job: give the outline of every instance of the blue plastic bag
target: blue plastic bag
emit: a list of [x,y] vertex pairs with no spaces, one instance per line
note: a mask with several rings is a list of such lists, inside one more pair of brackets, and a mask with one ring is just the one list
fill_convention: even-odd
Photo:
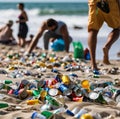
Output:
[[65,43],[63,39],[56,39],[51,45],[52,50],[55,51],[64,51],[65,49]]

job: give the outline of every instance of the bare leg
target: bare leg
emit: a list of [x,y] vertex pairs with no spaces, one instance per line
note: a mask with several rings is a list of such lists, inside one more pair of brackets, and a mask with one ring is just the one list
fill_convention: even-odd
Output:
[[18,41],[18,45],[21,46],[21,38],[19,36]]
[[111,33],[109,35],[106,43],[103,48],[104,57],[103,58],[103,63],[108,64],[110,64],[109,59],[109,51],[113,43],[118,39],[120,34],[120,30],[118,29],[113,29]]
[[88,40],[88,44],[90,52],[91,60],[92,69],[96,69],[97,70],[98,69],[96,63],[96,51],[97,37],[98,31],[96,30],[90,30],[89,33]]
[[21,38],[21,47],[24,47],[25,45],[25,39],[23,38]]

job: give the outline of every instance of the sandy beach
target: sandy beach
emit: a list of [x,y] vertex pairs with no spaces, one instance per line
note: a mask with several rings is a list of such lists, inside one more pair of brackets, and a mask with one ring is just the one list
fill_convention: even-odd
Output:
[[[66,95],[61,91],[55,95],[52,91],[53,96],[50,97],[54,98],[59,103],[59,107],[55,108],[57,109],[61,108],[64,104],[67,110],[71,111],[77,107],[79,110],[84,109],[92,116],[96,119],[120,119],[120,97],[116,99],[115,91],[120,89],[120,60],[111,60],[111,65],[107,65],[103,64],[101,60],[98,60],[97,62],[100,69],[98,75],[97,72],[93,73],[90,68],[90,61],[81,59],[77,60],[73,59],[73,52],[68,53],[62,52],[43,51],[39,49],[34,50],[34,52],[29,56],[24,56],[25,49],[22,49],[17,46],[8,46],[0,45],[0,52],[1,50],[0,57],[0,119],[31,119],[32,114],[35,112],[42,113],[41,107],[46,104],[46,100],[42,98],[40,94],[37,94],[37,99],[30,91],[35,91],[42,87],[35,83],[35,80],[39,81],[43,80],[47,82],[46,87],[51,89],[55,87],[58,82],[54,82],[51,85],[51,81],[59,74],[61,76],[67,75],[69,79],[68,82],[64,82],[62,79],[62,83],[67,83],[66,85],[71,85],[75,84],[75,86],[82,86],[82,88],[85,92],[79,96],[75,96],[75,100],[66,94]],[[59,112],[54,113],[50,119],[76,119],[79,117],[70,116],[70,114],[63,111]],[[109,95],[105,95],[110,98],[103,101],[101,99],[96,99],[94,93],[92,96],[92,92],[96,92],[103,95],[107,94]],[[30,89],[30,85],[24,84],[24,86],[20,88],[22,80],[27,80],[29,84],[34,83]],[[36,104],[32,103],[28,103],[26,102],[31,99],[33,100],[35,99],[40,100]],[[89,81],[86,88],[82,83],[82,81]],[[53,109],[49,109],[48,111],[53,113],[55,111],[54,107]],[[19,89],[19,92],[15,93],[15,89]],[[91,85],[95,83],[100,85],[95,86]],[[2,106],[2,104],[6,104],[6,107]],[[48,96],[50,94],[46,91]],[[86,119],[92,119],[90,118],[83,118]],[[69,66],[66,69],[65,66]],[[112,93],[110,96],[110,90]],[[120,96],[120,90],[118,95]],[[4,86],[1,84],[5,84]],[[69,90],[73,90],[72,88]],[[111,90],[115,90],[112,92]],[[105,92],[105,94],[102,93]],[[96,118],[95,117],[96,114]]]

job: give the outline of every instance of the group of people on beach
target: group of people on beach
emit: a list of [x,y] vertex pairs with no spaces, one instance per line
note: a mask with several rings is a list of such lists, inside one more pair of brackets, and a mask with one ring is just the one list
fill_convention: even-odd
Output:
[[[18,21],[17,19],[16,23],[19,23],[18,38],[18,43],[16,43],[22,47],[25,46],[25,42],[28,31],[28,27],[26,23],[28,20],[27,14],[26,13],[24,9],[24,5],[23,3],[19,3],[17,7],[18,7],[18,8],[21,12],[19,16],[18,17]],[[13,26],[13,22],[14,21],[10,20],[6,23],[6,25],[1,28],[0,31],[0,42],[4,44],[14,44],[15,42],[15,38],[13,36],[13,31],[11,27]]]
[[[113,30],[109,33],[108,38],[106,43],[103,47],[103,54],[104,52],[103,62],[106,64],[110,64],[109,57],[109,51],[114,42],[119,38],[120,32],[120,0],[88,0],[89,11],[88,16],[88,32],[89,34],[88,39],[88,43],[91,59],[91,68],[94,70],[98,70],[97,64],[96,61],[96,53],[97,37],[98,33],[104,22],[106,22],[107,23],[109,27],[113,28]],[[26,51],[26,54],[32,52],[32,51],[35,47],[37,45],[38,41],[44,33],[43,39],[44,45],[44,49],[47,50],[48,50],[49,42],[54,42],[56,39],[61,38],[64,40],[65,44],[65,51],[68,52],[69,52],[70,43],[72,42],[72,38],[69,33],[67,26],[63,21],[58,21],[52,18],[51,18],[44,21],[43,22],[38,31],[33,38],[33,35]],[[28,27],[26,23],[28,20],[27,14],[24,8],[24,4],[23,3],[19,3],[18,6],[18,8],[21,12],[16,23],[19,23],[18,38],[18,45],[21,45],[19,46],[24,47],[26,43],[26,38],[28,31]],[[9,40],[13,40],[14,42],[15,39],[12,34],[12,30],[11,28],[13,24],[12,20],[11,22],[10,20],[6,25],[5,27],[0,29],[0,42],[3,40],[8,40],[9,43],[11,41]],[[9,33],[6,32],[9,31]],[[3,32],[4,30],[4,34]]]

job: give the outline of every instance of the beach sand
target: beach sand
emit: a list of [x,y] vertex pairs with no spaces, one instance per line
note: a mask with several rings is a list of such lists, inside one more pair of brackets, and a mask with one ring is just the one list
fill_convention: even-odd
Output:
[[[31,57],[25,62],[24,63],[25,56],[23,56],[25,49],[22,49],[17,46],[8,46],[0,45],[0,70],[2,70],[6,71],[7,73],[0,72],[0,80],[1,82],[9,79],[14,83],[8,85],[12,86],[16,82],[20,83],[23,79],[27,79],[29,81],[33,79],[37,79],[41,80],[42,79],[46,80],[46,79],[50,80],[54,78],[57,74],[55,72],[51,72],[50,68],[43,69],[43,70],[39,68],[35,68],[36,60],[36,58]],[[82,60],[80,60],[79,65],[83,68],[79,70],[75,69],[71,71],[66,71],[62,66],[58,67],[53,67],[63,75],[68,75],[71,73],[78,75],[77,80],[87,80],[90,82],[104,82],[108,81],[115,82],[115,79],[119,79],[119,83],[114,86],[115,88],[120,89],[120,60],[111,60],[111,65],[107,65],[103,64],[101,60],[97,61],[99,69],[101,70],[99,71],[103,73],[99,75],[101,77],[97,78],[93,77],[93,73],[89,70],[90,65],[90,61]],[[0,119],[31,119],[31,116],[34,111],[36,111],[40,114],[40,109],[42,105],[44,105],[42,101],[40,104],[32,105],[27,105],[26,101],[28,100],[28,96],[26,99],[21,100],[20,97],[15,97],[15,95],[13,94],[8,94],[7,90],[5,89],[1,89],[0,92],[0,103],[7,103],[9,106],[5,108],[0,108]],[[66,98],[65,100],[65,104],[67,105],[69,110],[71,110],[75,108],[75,107],[79,107],[80,109],[84,109],[88,111],[91,115],[97,113],[103,118],[101,119],[120,119],[120,101],[119,99],[119,103],[111,104],[102,104],[98,102],[94,102],[89,101],[85,102],[77,101],[70,101],[70,99]],[[73,59],[73,53],[57,52],[55,52],[57,59],[62,60],[65,56],[69,56]],[[54,115],[53,119],[63,119],[61,118],[70,119],[77,119],[64,113],[63,113],[56,116]],[[35,54],[40,54],[44,52],[47,52],[49,57],[52,52],[42,51],[38,49],[34,50]],[[21,74],[20,74],[15,78],[12,73],[12,72],[17,71],[21,72]],[[50,61],[48,60],[44,63],[48,65],[47,66],[52,64],[53,60],[52,58]],[[33,72],[29,74],[31,75],[25,75],[23,72],[27,70],[27,71]],[[20,57],[17,56],[15,57],[10,56],[10,54],[16,54],[19,53]],[[63,115],[60,118],[59,116]],[[8,57],[9,54],[9,59]]]

